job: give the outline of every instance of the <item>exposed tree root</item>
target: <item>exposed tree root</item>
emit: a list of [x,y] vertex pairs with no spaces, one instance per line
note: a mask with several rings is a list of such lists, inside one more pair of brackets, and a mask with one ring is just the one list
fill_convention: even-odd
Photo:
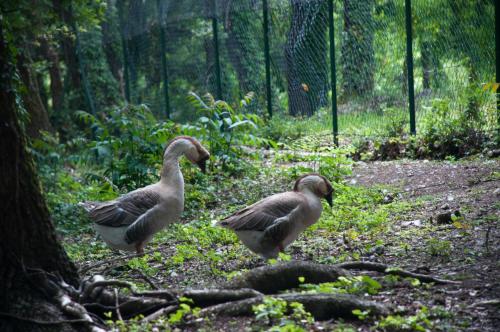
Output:
[[[372,301],[361,299],[351,295],[343,294],[312,294],[290,293],[288,294],[282,294],[273,296],[273,297],[282,299],[288,302],[298,302],[303,304],[306,310],[312,314],[316,320],[325,320],[335,318],[354,318],[352,311],[355,309],[366,310],[375,315],[384,315],[389,313],[389,309],[385,306]],[[263,302],[263,296],[258,297],[221,304],[209,307],[200,311],[202,315],[244,316],[253,315],[252,307]]]
[[219,304],[229,302],[239,301],[240,300],[262,296],[262,293],[252,289],[206,289],[196,290],[193,289],[184,291],[179,295],[187,297],[193,300],[195,306],[201,307],[205,307]]
[[321,283],[335,281],[341,276],[346,276],[350,275],[347,271],[337,266],[311,263],[309,262],[293,261],[287,263],[263,266],[249,271],[231,280],[226,286],[226,288],[238,289],[241,288],[250,288],[266,294],[270,294],[289,289],[297,288],[300,284],[299,277],[303,277],[307,283]]
[[89,324],[88,320],[84,319],[61,320],[53,321],[46,321],[35,319],[28,318],[19,316],[17,315],[4,312],[0,312],[0,317],[4,317],[11,318],[16,320],[28,322],[33,323],[39,325],[50,325],[71,324],[82,323]]
[[348,262],[335,265],[337,267],[342,269],[351,270],[361,270],[372,271],[405,277],[409,277],[417,279],[423,282],[426,282],[440,284],[459,284],[462,282],[442,279],[427,275],[417,273],[413,273],[409,271],[398,268],[394,268],[389,266],[385,264],[380,263],[357,261],[359,262]]
[[[106,312],[113,311],[117,319],[121,316],[124,320],[141,314],[148,315],[161,309],[177,303],[176,297],[169,291],[165,290],[160,291],[142,292],[136,291],[132,284],[124,281],[116,280],[105,280],[100,276],[95,276],[91,280],[83,282],[80,292],[79,302],[83,304],[87,310],[102,316]],[[115,293],[103,288],[111,286],[129,289],[133,296],[120,295],[116,297]]]
[[[150,322],[173,312],[179,308],[179,298],[183,296],[191,299],[194,306],[203,308],[200,314],[209,315],[240,316],[253,314],[252,306],[263,302],[264,294],[275,294],[274,297],[290,302],[299,302],[318,320],[337,318],[353,318],[352,311],[356,308],[374,315],[387,315],[391,309],[387,306],[348,294],[321,294],[299,293],[276,294],[281,291],[298,288],[302,282],[319,283],[336,281],[341,276],[350,276],[349,270],[367,270],[407,277],[416,278],[424,282],[431,282],[439,284],[458,283],[454,281],[445,280],[396,268],[392,268],[384,264],[368,262],[351,262],[334,265],[328,265],[296,261],[256,268],[237,277],[220,288],[212,289],[157,290],[140,292],[129,282],[118,280],[106,280],[101,276],[96,276],[83,282],[78,290],[48,274],[46,279],[51,289],[56,290],[53,295],[64,314],[77,318],[72,320],[37,321],[7,313],[0,313],[0,317],[29,321],[41,325],[52,325],[68,323],[85,324],[91,330],[100,331],[101,321],[94,316],[103,317],[106,312],[113,312],[113,319],[126,320],[141,314],[145,316],[142,322]],[[119,292],[125,288],[127,292]]]

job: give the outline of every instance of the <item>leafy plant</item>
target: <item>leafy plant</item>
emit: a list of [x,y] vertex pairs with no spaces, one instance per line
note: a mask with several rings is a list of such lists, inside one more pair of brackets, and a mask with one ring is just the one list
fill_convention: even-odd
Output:
[[168,317],[168,322],[173,325],[178,325],[184,323],[191,317],[197,317],[201,309],[197,307],[192,307],[193,302],[191,299],[184,297],[180,298],[179,308],[174,313],[170,314],[169,319]]
[[97,175],[103,175],[120,188],[131,190],[149,184],[158,178],[159,169],[162,163],[163,152],[167,142],[179,133],[179,128],[172,122],[157,121],[146,105],[133,106],[129,105],[121,109],[117,108],[105,115],[98,116],[82,111],[76,111],[75,116],[84,125],[89,139],[82,153],[82,161],[90,165],[96,165],[100,171],[96,173],[89,172],[88,176]]
[[420,331],[424,332],[432,329],[434,325],[429,318],[429,312],[428,308],[424,306],[414,315],[410,316],[391,315],[387,316],[377,323],[375,326],[383,331]]
[[285,300],[265,296],[262,304],[254,305],[252,308],[257,320],[262,321],[269,325],[273,324],[277,325],[268,331],[304,331],[295,325],[297,323],[306,324],[314,321],[310,313],[305,310],[303,304],[296,302],[287,303]]
[[193,92],[190,92],[187,99],[200,115],[197,121],[193,124],[183,126],[183,131],[196,133],[202,137],[202,139],[208,143],[211,154],[221,166],[223,170],[227,170],[234,171],[241,170],[241,160],[240,156],[244,153],[241,147],[244,144],[257,145],[264,144],[264,140],[252,134],[259,126],[263,124],[263,120],[256,114],[246,112],[246,109],[251,102],[253,97],[253,93],[247,94],[240,102],[236,108],[224,101],[220,100],[215,100],[212,95],[207,94],[202,98]]
[[432,238],[426,241],[426,247],[428,251],[431,256],[449,256],[451,253],[452,246],[450,241],[434,238]]
[[337,293],[360,294],[367,293],[371,295],[377,294],[382,287],[379,282],[375,280],[368,276],[345,277],[342,276],[338,278],[338,281],[318,284],[302,284],[299,286],[309,292],[318,293]]

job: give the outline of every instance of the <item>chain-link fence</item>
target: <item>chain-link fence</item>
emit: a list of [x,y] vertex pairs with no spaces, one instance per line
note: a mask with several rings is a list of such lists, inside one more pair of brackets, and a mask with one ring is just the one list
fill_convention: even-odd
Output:
[[[300,118],[306,131],[330,133],[335,129],[339,135],[397,135],[419,130],[420,123],[428,120],[438,101],[446,101],[450,117],[457,117],[466,112],[480,118],[484,130],[494,130],[497,126],[497,109],[494,91],[483,89],[484,83],[495,82],[495,2],[486,0],[472,1],[464,0],[213,0],[108,0],[105,21],[99,31],[108,66],[115,81],[119,95],[130,102],[147,104],[159,117],[167,117],[180,122],[191,120],[196,116],[186,103],[187,92],[193,91],[200,95],[207,93],[230,102],[236,102],[252,90],[255,94],[253,111],[278,117],[289,115]],[[102,91],[104,87],[91,54],[79,54],[83,79],[88,80],[86,93],[93,112],[110,105],[109,95]],[[79,29],[78,36],[83,44],[95,39],[92,31]]]

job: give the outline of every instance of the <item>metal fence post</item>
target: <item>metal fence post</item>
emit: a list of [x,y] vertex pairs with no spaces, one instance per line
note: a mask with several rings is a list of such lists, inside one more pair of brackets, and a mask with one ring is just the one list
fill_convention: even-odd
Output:
[[411,0],[405,0],[405,10],[406,32],[406,48],[408,79],[408,99],[409,103],[410,125],[410,131],[412,135],[416,134],[415,108],[414,87],[413,59],[412,44],[412,19]]
[[328,0],[329,22],[329,39],[330,47],[329,46],[330,55],[331,83],[332,95],[331,105],[332,109],[332,118],[333,134],[334,144],[338,147],[338,125],[337,102],[336,77],[335,47],[334,28],[334,13],[333,0]]
[[268,113],[270,118],[272,118],[272,100],[271,83],[270,62],[269,39],[269,28],[268,5],[268,0],[263,0],[263,20],[264,42],[265,69],[266,81],[266,91],[267,107]]
[[212,20],[213,38],[215,57],[215,67],[216,81],[216,85],[217,91],[216,96],[218,100],[222,100],[221,74],[220,63],[219,53],[218,30],[217,13],[216,0],[212,0],[212,7],[213,13]]
[[123,17],[123,1],[117,1],[118,13],[120,28],[120,32],[122,48],[123,64],[123,70],[125,85],[124,89],[126,102],[130,102],[130,82],[128,66],[128,53],[127,44],[125,36]]
[[165,103],[165,112],[167,119],[170,119],[170,108],[168,88],[168,76],[166,58],[165,30],[163,22],[163,11],[161,5],[160,0],[157,0],[158,22],[160,30],[160,36],[161,58],[162,72],[163,84],[163,88]]

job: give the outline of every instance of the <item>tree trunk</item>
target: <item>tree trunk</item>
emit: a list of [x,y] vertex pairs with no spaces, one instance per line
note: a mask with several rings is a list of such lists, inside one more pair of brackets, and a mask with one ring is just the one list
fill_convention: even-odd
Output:
[[106,15],[105,19],[101,22],[102,36],[102,42],[107,62],[111,72],[115,79],[122,84],[123,76],[121,72],[122,64],[121,60],[118,54],[118,50],[120,46],[120,36],[118,32],[120,29],[117,19],[114,6],[112,0],[107,0],[107,6]]
[[432,68],[432,62],[431,57],[432,57],[430,44],[427,42],[422,42],[421,45],[421,62],[422,66],[423,88],[426,89],[430,89],[430,75]]
[[361,96],[372,92],[374,87],[374,51],[373,44],[375,27],[373,18],[374,0],[357,1],[347,0],[343,0],[344,10],[343,9],[344,23],[344,29],[342,34],[341,57],[341,64],[343,83],[343,92],[346,97],[351,97]]
[[255,20],[255,11],[259,9],[254,7],[254,1],[248,0],[235,2],[237,1],[226,0],[224,6],[226,7],[225,12],[224,26],[227,36],[225,42],[229,59],[236,72],[238,78],[240,89],[242,95],[250,91],[258,92],[260,87],[264,84],[262,76],[264,72],[263,65],[264,62],[262,48],[256,35],[261,33],[262,28],[259,20]]
[[318,0],[309,1],[291,0],[292,10],[291,26],[285,47],[286,73],[288,88],[288,103],[289,113],[294,116],[301,115],[312,116],[320,106],[326,105],[327,101],[328,79],[326,56],[326,38],[327,18],[326,1]]
[[21,93],[23,104],[29,115],[29,120],[27,126],[27,134],[34,139],[40,136],[40,130],[50,131],[52,129],[49,120],[47,112],[41,97],[36,75],[31,70],[32,63],[28,58],[20,53],[17,57],[17,66],[20,77],[26,90]]
[[52,108],[55,114],[58,114],[62,108],[63,100],[63,87],[62,78],[60,70],[60,64],[59,57],[57,53],[46,38],[40,38],[40,44],[41,42],[40,49],[42,55],[46,60],[48,64],[48,68],[50,79],[50,91],[52,102]]
[[[0,153],[2,157],[0,161],[0,212],[0,296],[0,312],[14,315],[26,319],[33,317],[47,319],[61,315],[59,308],[47,299],[54,293],[53,289],[44,288],[43,272],[48,272],[59,276],[69,284],[77,287],[79,279],[76,269],[57,240],[35,173],[32,160],[26,149],[26,142],[17,117],[16,100],[12,82],[14,71],[12,63],[13,56],[4,38],[2,17],[0,15],[0,71],[2,75],[0,82]],[[40,325],[3,315],[0,319],[0,331],[28,331],[41,330]],[[62,324],[56,327],[60,330],[71,330],[72,325]],[[53,330],[55,326],[45,326],[45,330]]]
[[[66,106],[70,109],[77,109],[81,108],[85,105],[82,91],[83,91],[82,87],[81,76],[79,68],[79,63],[76,51],[75,40],[67,33],[61,33],[60,35],[59,42],[61,46],[61,51],[63,55],[63,60],[67,69],[67,76],[64,81],[65,86],[63,90],[65,92],[71,92],[66,99],[67,104]],[[68,9],[68,2],[61,0],[53,0],[54,11],[59,17],[62,22],[72,31],[72,23],[74,19],[73,15]]]

